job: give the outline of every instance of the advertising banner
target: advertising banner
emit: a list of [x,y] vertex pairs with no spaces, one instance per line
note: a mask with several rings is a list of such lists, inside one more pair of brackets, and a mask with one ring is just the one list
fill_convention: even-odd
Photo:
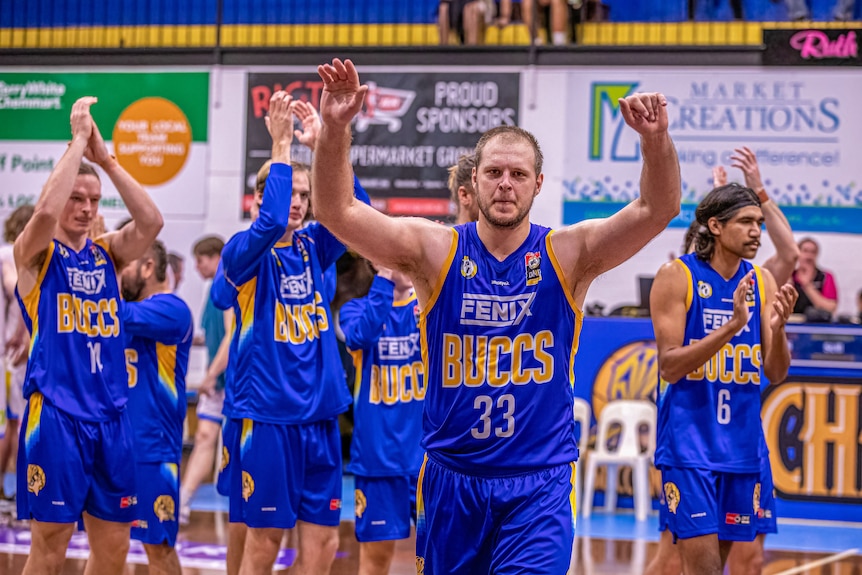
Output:
[[598,71],[590,68],[568,72],[567,100],[586,104],[569,108],[566,113],[566,148],[568,160],[560,177],[563,187],[563,224],[570,224],[588,218],[608,216],[639,195],[641,153],[639,137],[623,120],[618,99],[636,92],[662,92],[668,99],[669,129],[675,143],[682,172],[683,213],[671,225],[678,227],[689,226],[696,204],[712,187],[712,169],[720,165],[726,167],[730,181],[744,182],[743,174],[730,166],[735,147],[748,146],[756,153],[764,185],[770,197],[780,204],[794,231],[818,231],[862,233],[862,199],[858,151],[862,138],[862,112],[856,104],[860,84],[857,72],[846,71],[755,69],[747,68],[673,69],[635,68]]
[[[425,216],[443,219],[450,214],[447,170],[462,154],[471,152],[481,133],[495,126],[518,124],[519,96],[519,75],[507,73],[447,73],[425,72],[383,73],[362,73],[361,81],[370,87],[364,105],[355,122],[351,159],[355,172],[378,209],[391,214]],[[284,89],[296,98],[308,101],[318,108],[323,83],[316,74],[283,72],[273,73],[249,73],[248,80],[245,184],[243,192],[243,212],[247,218],[257,171],[270,156],[271,142],[264,120],[273,90]],[[295,142],[293,152],[294,161],[310,162],[310,151]]]
[[763,40],[765,47],[763,54],[763,64],[777,66],[862,66],[862,58],[860,58],[859,39],[862,30],[829,28],[831,29],[812,29],[796,30],[790,29],[772,30],[764,29]]
[[[201,217],[205,216],[209,73],[0,73],[0,175],[3,185],[0,195],[0,215],[4,216],[18,205],[35,202],[45,182],[70,141],[70,112],[75,101],[82,96],[96,96],[99,102],[91,107],[92,115],[109,148],[124,168],[148,190],[165,216]],[[122,200],[108,178],[103,177],[100,209],[108,216],[126,212]]]

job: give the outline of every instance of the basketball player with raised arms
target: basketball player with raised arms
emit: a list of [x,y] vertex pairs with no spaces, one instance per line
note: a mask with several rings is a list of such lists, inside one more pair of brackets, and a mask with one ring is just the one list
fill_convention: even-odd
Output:
[[[14,244],[14,252],[18,276],[17,296],[31,337],[24,395],[28,401],[20,436],[18,466],[18,514],[20,519],[31,519],[32,548],[23,574],[60,573],[64,561],[66,548],[82,512],[91,550],[85,573],[104,574],[121,573],[129,546],[130,524],[136,516],[134,437],[127,409],[128,391],[117,271],[141,256],[152,245],[164,222],[152,199],[109,153],[89,110],[97,99],[85,96],[74,103],[71,114],[72,141],[45,183],[32,217]],[[134,220],[120,231],[103,234],[93,242],[87,235],[98,212],[102,184],[94,167],[81,161],[83,157],[100,166],[112,181]]]
[[635,94],[620,101],[625,122],[640,134],[644,163],[639,197],[610,218],[583,222],[554,232],[529,222],[529,210],[543,183],[541,150],[532,134],[509,125],[490,130],[479,139],[472,178],[480,210],[479,221],[451,228],[419,218],[390,218],[353,200],[350,161],[351,122],[360,109],[366,92],[351,61],[335,60],[317,68],[324,83],[321,104],[323,128],[316,150],[312,178],[317,195],[316,217],[343,241],[380,265],[404,271],[412,280],[422,312],[420,325],[426,381],[422,445],[426,452],[417,490],[417,571],[426,575],[501,573],[560,574],[568,570],[574,533],[574,463],[577,458],[573,416],[573,365],[582,319],[581,307],[592,279],[630,258],[665,227],[679,211],[681,184],[677,157],[667,129],[666,99],[660,94]]
[[[338,354],[330,305],[322,285],[322,273],[346,251],[346,247],[318,222],[302,227],[310,203],[309,171],[291,163],[291,145],[294,135],[294,108],[290,95],[278,90],[271,97],[267,125],[273,140],[271,167],[255,202],[259,201],[258,216],[248,230],[238,232],[227,242],[222,253],[223,280],[231,287],[227,291],[219,278],[211,293],[216,307],[234,309],[236,321],[229,362],[236,361],[226,389],[225,412],[232,422],[224,436],[229,457],[230,522],[248,525],[239,573],[245,575],[271,573],[286,529],[297,527],[299,550],[291,572],[298,575],[328,573],[338,546],[342,485],[341,447],[337,416],[348,409],[351,400],[340,362],[329,361]],[[357,182],[356,192],[367,202],[368,196]]]
[[797,297],[794,289],[786,284],[779,289],[771,273],[746,261],[757,254],[764,219],[759,196],[750,188],[731,183],[714,189],[699,203],[694,251],[664,265],[658,272],[651,293],[651,311],[659,358],[659,381],[656,466],[661,470],[668,528],[678,541],[684,574],[720,575],[733,542],[755,540],[760,500],[761,423],[760,416],[761,374],[776,384],[785,378],[791,362],[784,327]]
[[179,468],[182,456],[183,428],[187,405],[185,381],[193,335],[193,320],[191,312],[185,302],[171,292],[168,275],[168,256],[164,243],[156,240],[146,254],[122,270],[121,279],[122,291],[125,301],[121,308],[121,316],[127,339],[126,363],[130,393],[129,407],[135,433],[138,492],[137,516],[132,528],[131,537],[143,543],[151,575],[181,575],[181,568],[175,546],[179,525],[178,519],[180,488]]

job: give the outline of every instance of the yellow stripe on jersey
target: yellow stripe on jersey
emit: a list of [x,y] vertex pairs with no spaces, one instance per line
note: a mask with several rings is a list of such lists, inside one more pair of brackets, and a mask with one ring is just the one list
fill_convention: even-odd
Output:
[[753,264],[753,268],[755,272],[757,286],[758,286],[759,297],[762,311],[766,306],[766,287],[763,278],[761,267]]
[[242,420],[241,441],[241,453],[244,454],[251,445],[252,438],[253,432],[253,420],[246,418]]
[[[22,294],[22,299],[28,316],[36,332],[36,326],[38,326],[38,309],[41,293],[41,287],[50,265],[55,249],[55,242],[51,241],[47,249],[45,259],[38,274],[37,279],[32,290],[26,296]],[[31,339],[31,350],[32,348],[32,343],[35,339],[35,334]]]
[[417,528],[421,522],[424,523],[425,519],[424,501],[423,492],[424,472],[425,474],[426,467],[428,460],[427,453],[423,457],[423,462],[419,472],[416,490],[416,501],[417,523]]
[[679,259],[676,259],[675,262],[679,264],[683,269],[685,273],[687,278],[686,299],[686,311],[689,311],[692,303],[693,297],[693,280],[692,273],[686,263]]
[[43,395],[39,392],[34,392],[29,399],[29,411],[25,436],[25,443],[28,447],[31,441],[38,436],[41,420],[41,413],[43,405]]
[[254,314],[255,298],[257,278],[255,277],[250,280],[241,286],[237,297],[237,301],[239,309],[239,322],[241,329],[239,343],[239,347],[241,350],[246,338],[251,332],[254,321]]
[[166,345],[156,342],[156,350],[159,382],[168,392],[173,400],[176,401],[178,397],[176,383],[176,365],[177,345]]
[[446,278],[450,270],[457,250],[459,234],[456,230],[452,229],[452,240],[449,252],[446,258],[438,276],[429,298],[422,311],[422,315],[423,319],[430,312],[437,300],[441,292]]
[[363,364],[363,354],[362,350],[353,351],[348,349],[348,351],[352,357],[355,371],[355,377],[353,395],[355,401],[358,399],[361,387]]
[[566,281],[564,272],[553,248],[551,237],[554,232],[550,231],[547,235],[545,241],[548,254],[556,274],[559,282],[563,289],[567,300],[575,315],[575,327],[569,360],[569,382],[571,386],[574,386],[575,377],[574,372],[575,358],[579,344],[579,340],[581,329],[583,322],[583,312],[575,301],[573,291]]
[[451,268],[458,246],[458,239],[459,235],[457,231],[452,229],[452,241],[449,252],[445,260],[429,299],[420,313],[420,319],[419,323],[420,333],[420,346],[423,369],[423,373],[428,374],[429,370],[428,356],[427,317],[441,292],[446,278]]
[[402,307],[409,304],[417,299],[415,293],[411,293],[408,297],[402,300],[394,301],[393,303],[393,307]]
[[571,469],[571,478],[570,476],[571,489],[569,497],[572,513],[573,528],[576,525],[577,511],[576,477],[577,470],[575,461],[570,463]]

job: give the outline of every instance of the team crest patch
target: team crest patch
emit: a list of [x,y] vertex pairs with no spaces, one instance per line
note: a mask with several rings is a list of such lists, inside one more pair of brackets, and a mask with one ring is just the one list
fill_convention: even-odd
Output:
[[665,498],[668,506],[668,510],[675,515],[681,499],[678,487],[672,482],[666,482],[664,485]]
[[103,265],[107,265],[107,261],[101,251],[94,244],[91,249],[93,255],[95,266]]
[[247,502],[254,492],[254,481],[251,475],[247,471],[242,471],[242,495],[243,499]]
[[528,252],[525,256],[526,280],[526,285],[529,286],[536,285],[541,279],[541,252]]
[[160,522],[171,521],[175,521],[175,500],[169,495],[161,495],[156,500],[154,504],[154,511],[156,516]]
[[28,487],[28,491],[38,496],[40,491],[45,488],[46,478],[43,470],[40,466],[33,464],[29,464],[27,469]]
[[759,482],[755,484],[753,496],[753,509],[755,514],[758,515],[760,510],[761,490],[761,484]]
[[710,284],[699,279],[697,286],[697,290],[700,297],[705,299],[711,297],[713,292]]
[[477,265],[470,257],[465,255],[462,260],[461,267],[461,273],[464,278],[469,279],[473,278],[477,272]]
[[69,258],[69,253],[67,249],[63,245],[57,244],[58,250],[62,257],[67,258]]
[[421,310],[418,304],[416,304],[413,309],[413,314],[417,327],[420,325],[421,314]]
[[223,446],[222,451],[222,458],[220,467],[218,472],[223,472],[226,468],[229,463],[230,459],[229,451],[226,446]]
[[417,575],[424,575],[425,562],[423,557],[417,556],[416,559],[416,567]]
[[358,518],[361,518],[363,514],[367,507],[367,500],[365,494],[359,489],[355,489],[355,513]]

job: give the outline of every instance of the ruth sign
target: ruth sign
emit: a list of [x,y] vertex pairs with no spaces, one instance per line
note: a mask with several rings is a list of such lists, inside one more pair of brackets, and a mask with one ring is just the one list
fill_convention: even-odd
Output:
[[784,29],[780,30],[764,30],[763,37],[765,48],[763,55],[763,64],[778,66],[858,66],[862,65],[859,42],[862,30],[850,29]]

